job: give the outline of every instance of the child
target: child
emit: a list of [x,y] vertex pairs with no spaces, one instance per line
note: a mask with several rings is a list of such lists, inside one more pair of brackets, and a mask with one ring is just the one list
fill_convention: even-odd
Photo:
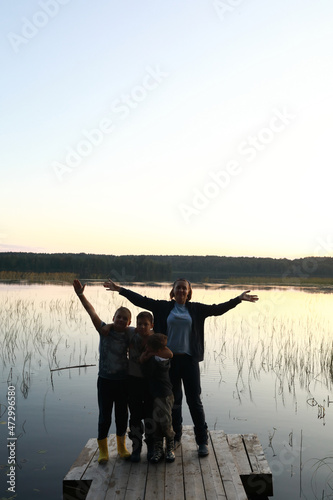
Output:
[[139,462],[142,445],[143,434],[145,434],[145,441],[147,445],[148,452],[147,457],[149,461],[153,454],[153,427],[152,423],[153,403],[153,397],[150,395],[148,379],[144,377],[139,359],[146,346],[147,339],[153,334],[153,317],[150,312],[144,311],[138,314],[137,319],[137,324],[134,335],[131,336],[129,348],[129,402],[130,416],[129,425],[130,429],[129,436],[132,441],[133,449],[130,459],[133,462]]
[[166,359],[172,357],[172,352],[166,347],[167,341],[167,336],[162,334],[155,333],[147,338],[146,349],[139,359],[143,364],[143,368],[144,374],[148,377],[151,394],[154,399],[153,412],[154,428],[154,453],[151,459],[151,463],[157,463],[164,457],[163,444],[163,439],[166,438],[166,453],[165,457],[167,462],[172,462],[175,460],[174,447],[174,433],[172,425],[172,410],[174,399],[171,382],[169,377],[170,359]]
[[98,428],[99,463],[105,463],[108,459],[107,438],[111,422],[113,403],[115,407],[115,417],[117,440],[117,451],[122,458],[129,458],[130,454],[125,445],[125,437],[127,428],[128,412],[127,404],[128,390],[128,362],[127,353],[129,341],[129,332],[124,332],[131,322],[131,313],[127,308],[121,307],[115,312],[112,325],[103,323],[93,307],[84,295],[85,284],[83,287],[79,280],[74,280],[73,285],[75,291],[84,307],[88,313],[96,329],[100,335],[100,344],[99,348],[100,352],[98,380],[97,384],[99,413]]

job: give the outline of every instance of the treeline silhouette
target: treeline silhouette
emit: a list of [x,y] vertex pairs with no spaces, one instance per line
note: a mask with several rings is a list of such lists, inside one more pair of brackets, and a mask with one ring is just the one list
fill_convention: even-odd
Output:
[[192,281],[219,281],[244,277],[268,277],[305,279],[314,277],[327,278],[333,278],[333,257],[310,257],[297,259],[249,257],[187,256],[173,255],[169,256],[153,255],[127,255],[119,256],[111,255],[59,253],[50,254],[44,253],[4,252],[0,254],[0,272],[43,273],[68,273],[82,279],[111,279],[122,282],[131,281],[170,281],[183,276]]

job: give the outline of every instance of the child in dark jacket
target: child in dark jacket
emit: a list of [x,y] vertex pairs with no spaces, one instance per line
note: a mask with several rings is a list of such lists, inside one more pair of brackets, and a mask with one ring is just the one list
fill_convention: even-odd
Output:
[[164,456],[163,443],[164,437],[166,440],[166,451],[165,458],[167,462],[172,462],[175,460],[174,447],[174,433],[172,425],[172,409],[174,402],[172,387],[169,376],[170,360],[172,353],[166,346],[167,342],[167,337],[163,334],[155,333],[147,338],[146,348],[139,359],[143,365],[143,374],[148,377],[150,390],[153,400],[154,441],[154,452],[150,461],[157,464]]
[[149,388],[149,380],[143,375],[142,366],[140,362],[140,357],[145,349],[147,339],[154,333],[153,328],[153,317],[151,313],[147,311],[141,311],[136,318],[136,326],[135,331],[131,333],[129,349],[129,402],[130,416],[129,425],[130,429],[129,436],[132,441],[133,448],[130,460],[139,463],[143,440],[143,435],[145,435],[145,440],[147,447],[147,457],[149,461],[153,454],[153,427],[152,423],[153,401]]

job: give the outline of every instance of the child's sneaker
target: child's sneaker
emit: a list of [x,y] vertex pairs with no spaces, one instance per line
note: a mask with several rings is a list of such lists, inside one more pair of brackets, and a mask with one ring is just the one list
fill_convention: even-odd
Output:
[[166,462],[174,462],[175,458],[174,449],[174,439],[170,440],[167,440],[166,445],[166,454],[165,456]]
[[164,456],[163,445],[163,441],[156,441],[154,445],[154,452],[152,457],[150,460],[150,462],[156,464],[161,461]]

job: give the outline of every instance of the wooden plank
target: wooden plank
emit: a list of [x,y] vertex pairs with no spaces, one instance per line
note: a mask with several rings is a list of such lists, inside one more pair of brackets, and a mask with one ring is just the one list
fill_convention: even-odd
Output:
[[253,434],[247,434],[242,436],[252,471],[252,473],[247,477],[240,471],[243,483],[249,493],[261,495],[273,496],[273,481],[272,474],[257,435]]
[[82,476],[86,470],[98,449],[97,441],[94,437],[88,440],[88,441],[78,457],[63,480],[64,482],[68,481],[81,479]]
[[[119,500],[124,499],[126,495],[128,482],[133,464],[129,460],[125,460],[118,455],[114,466],[112,474],[110,478],[108,488],[105,496],[105,500]],[[127,449],[130,449],[132,444],[127,435],[126,437],[126,445]]]
[[[122,460],[117,456],[116,438],[115,434],[108,437],[109,460],[104,464],[98,464],[98,454],[95,455],[88,468],[83,476],[83,479],[92,479],[92,482],[86,500],[105,500],[105,498],[113,472],[117,460]],[[111,487],[115,485],[111,485]]]
[[228,500],[248,500],[245,491],[232,455],[228,445],[225,433],[222,431],[211,431],[210,433],[212,440],[212,444],[214,448],[214,451],[225,491]]
[[136,463],[132,463],[130,474],[128,481],[127,488],[125,496],[125,500],[144,500],[145,496],[148,467],[147,455],[146,450],[141,454],[141,461]]
[[127,486],[127,488],[125,496],[125,500],[144,500],[145,496],[148,467],[148,462],[146,460],[136,463],[132,463],[131,471]]
[[183,427],[182,442],[182,447],[184,483],[185,495],[186,500],[202,500],[206,499],[201,473],[196,444],[192,427]]
[[256,434],[247,434],[243,435],[244,444],[245,444],[253,472],[257,471],[266,474],[271,474],[271,472],[262,447]]
[[182,448],[180,445],[175,451],[175,462],[166,464],[165,485],[165,500],[185,500],[184,491],[184,482],[182,458]]
[[85,499],[91,485],[92,480],[87,479],[83,480],[82,477],[84,473],[94,457],[98,448],[96,438],[90,438],[78,457],[63,480],[63,500],[68,500]]
[[210,452],[208,456],[200,458],[199,459],[205,492],[207,499],[212,500],[227,500],[221,477],[216,458],[213,445],[211,440],[211,436],[209,434],[209,444]]
[[118,456],[113,470],[112,475],[109,480],[108,486],[105,497],[105,500],[123,500],[126,495],[127,486],[129,478],[131,472],[132,464],[129,460],[124,460]]
[[164,460],[157,464],[148,463],[148,473],[147,477],[146,486],[145,498],[148,499],[160,500],[164,500],[165,471],[166,464]]
[[253,470],[249,461],[249,458],[244,444],[243,437],[239,434],[227,434],[227,439],[230,451],[231,451],[235,461],[237,467],[240,474],[244,475],[248,475],[252,474]]

